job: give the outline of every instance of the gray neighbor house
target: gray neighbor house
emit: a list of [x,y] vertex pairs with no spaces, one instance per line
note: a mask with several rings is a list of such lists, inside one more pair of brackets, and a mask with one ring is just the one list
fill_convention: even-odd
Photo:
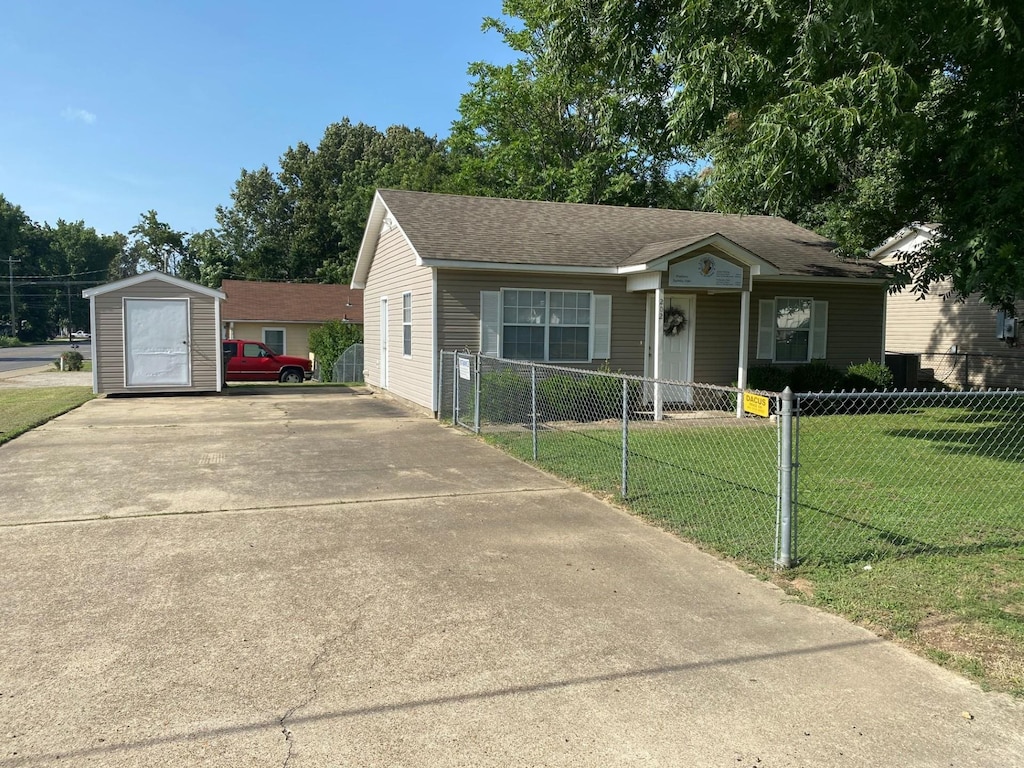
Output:
[[352,287],[364,290],[365,380],[370,385],[435,413],[440,350],[468,350],[508,358],[615,371],[670,380],[745,386],[748,369],[756,365],[792,366],[820,360],[837,367],[883,358],[887,273],[877,262],[839,260],[829,240],[778,217],[499,199],[380,189],[375,195],[354,272]]

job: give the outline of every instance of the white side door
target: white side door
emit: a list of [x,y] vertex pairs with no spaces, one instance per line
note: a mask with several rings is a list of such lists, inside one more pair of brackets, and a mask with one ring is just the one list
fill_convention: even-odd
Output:
[[382,297],[380,301],[380,375],[379,386],[384,389],[388,388],[388,349],[389,345],[388,334],[388,297]]
[[124,298],[123,305],[125,344],[125,383],[127,387],[174,386],[191,386],[191,365],[189,324],[190,310],[189,299],[136,299]]

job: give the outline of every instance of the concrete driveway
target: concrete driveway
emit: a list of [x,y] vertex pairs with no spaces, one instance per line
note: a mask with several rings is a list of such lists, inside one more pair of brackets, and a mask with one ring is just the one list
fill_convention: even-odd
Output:
[[993,694],[838,619],[791,602],[781,592],[481,443],[371,395],[309,389],[263,395],[96,400],[0,448],[0,764],[10,766],[91,765],[132,766],[735,766],[1024,765],[1024,704]]

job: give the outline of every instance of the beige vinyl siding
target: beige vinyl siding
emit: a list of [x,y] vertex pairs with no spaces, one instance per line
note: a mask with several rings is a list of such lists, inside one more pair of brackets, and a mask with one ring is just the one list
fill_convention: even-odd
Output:
[[[388,391],[413,403],[432,410],[434,397],[433,296],[432,269],[416,265],[415,254],[399,228],[381,234],[363,294],[364,316],[364,374],[367,384],[380,387],[380,310],[382,297],[388,297]],[[407,292],[412,293],[412,356],[403,357],[402,295]]]
[[771,361],[757,358],[758,302],[763,299],[774,299],[778,297],[799,297],[828,302],[828,319],[825,363],[843,370],[852,363],[860,363],[870,360],[880,363],[883,353],[886,286],[879,284],[858,284],[852,281],[845,284],[806,283],[764,280],[755,283],[751,298],[751,320],[748,358],[751,366],[769,365]]
[[598,368],[607,363],[611,369],[642,376],[644,364],[646,293],[626,293],[624,277],[581,276],[552,273],[525,273],[443,269],[438,271],[438,346],[445,350],[480,350],[480,291],[497,291],[503,288],[519,289],[568,290],[591,291],[595,294],[611,296],[611,358],[594,360],[589,364],[573,364],[585,368]]
[[233,325],[232,338],[248,340],[263,341],[263,329],[268,328],[283,328],[285,332],[285,354],[287,355],[310,358],[309,333],[312,329],[320,327],[320,323],[275,322],[271,321],[254,323],[250,322],[235,321]]
[[217,391],[219,384],[217,374],[217,359],[221,352],[220,336],[216,315],[216,300],[208,296],[175,288],[162,281],[154,280],[137,284],[125,289],[95,296],[95,325],[93,329],[96,359],[92,362],[96,371],[97,393],[104,394],[142,391],[146,388],[125,387],[123,304],[123,298],[151,299],[190,298],[190,320],[191,386],[162,386],[153,389],[163,392],[186,391]]
[[[1006,354],[1011,351],[1003,341],[996,338],[996,309],[972,295],[963,302],[941,296],[949,287],[939,285],[925,299],[917,300],[916,295],[906,289],[902,292],[888,296],[886,332],[886,350],[894,352],[937,353],[950,352],[954,346],[958,351],[988,354]],[[1024,303],[1017,306],[1017,316],[1024,316]]]
[[[699,382],[726,385],[734,384],[737,379],[739,356],[739,341],[741,293],[696,294],[694,317],[688,319],[694,326],[694,380]],[[750,333],[756,334],[756,317]],[[757,306],[752,301],[752,308]]]
[[[997,310],[973,295],[962,302],[941,296],[950,289],[947,283],[934,285],[928,296],[920,300],[909,290],[887,296],[886,349],[890,352],[921,354],[920,367],[924,377],[930,376],[954,388],[1018,388],[1024,386],[1024,348],[1011,346],[997,338]],[[1017,316],[1024,317],[1024,304],[1017,304]]]

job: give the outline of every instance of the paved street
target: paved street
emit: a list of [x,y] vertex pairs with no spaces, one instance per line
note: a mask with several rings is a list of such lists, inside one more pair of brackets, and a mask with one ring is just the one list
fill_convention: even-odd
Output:
[[[4,372],[50,365],[65,351],[72,350],[72,346],[68,344],[46,344],[22,347],[0,348],[0,373]],[[87,359],[91,359],[91,349],[89,341],[84,341],[73,347]]]
[[3,766],[415,766],[1007,766],[1024,764],[1024,704],[975,685],[840,619],[794,603],[777,589],[469,437],[368,393],[308,388],[225,395],[98,399],[0,447],[0,712]]

